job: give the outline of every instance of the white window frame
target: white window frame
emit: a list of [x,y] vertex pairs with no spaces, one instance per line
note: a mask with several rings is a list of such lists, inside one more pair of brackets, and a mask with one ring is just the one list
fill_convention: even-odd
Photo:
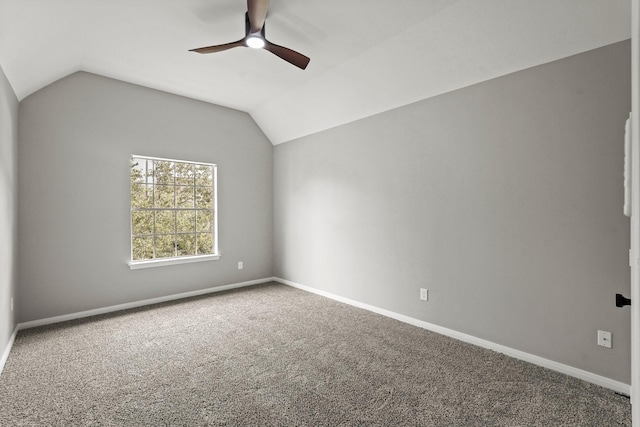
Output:
[[[148,160],[174,162],[208,166],[212,166],[213,216],[212,232],[213,234],[213,253],[209,254],[188,256],[181,256],[144,260],[133,261],[133,214],[134,209],[131,205],[131,184],[129,184],[130,229],[130,258],[128,264],[130,269],[137,269],[180,264],[216,260],[220,259],[220,254],[218,244],[218,218],[217,165],[212,163],[181,160],[131,154],[128,159],[136,158],[140,158]],[[164,209],[177,211],[180,210],[174,206],[174,209]],[[153,233],[155,236],[155,229]]]

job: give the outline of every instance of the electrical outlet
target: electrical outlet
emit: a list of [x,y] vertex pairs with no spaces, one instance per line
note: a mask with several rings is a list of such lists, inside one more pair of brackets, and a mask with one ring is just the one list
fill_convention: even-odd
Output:
[[609,348],[613,347],[612,346],[612,336],[611,332],[604,331],[598,330],[597,335],[597,344],[604,347]]
[[420,290],[420,299],[426,301],[428,301],[428,289],[422,288]]
[[237,268],[240,270],[244,269],[243,268],[243,263],[241,260],[239,263],[238,261]]

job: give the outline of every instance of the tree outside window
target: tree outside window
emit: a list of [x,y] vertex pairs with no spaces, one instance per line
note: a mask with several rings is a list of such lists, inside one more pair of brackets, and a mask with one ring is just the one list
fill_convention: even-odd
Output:
[[191,257],[216,254],[217,250],[215,199],[215,191],[216,165],[211,164],[138,156],[132,156],[130,166],[131,222],[131,262],[170,258]]

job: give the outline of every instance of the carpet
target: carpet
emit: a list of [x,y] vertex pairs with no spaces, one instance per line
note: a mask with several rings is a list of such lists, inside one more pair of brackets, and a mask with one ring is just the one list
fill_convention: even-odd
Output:
[[631,426],[630,400],[605,388],[357,308],[276,283],[255,286],[19,331],[0,380],[0,425],[7,426],[471,426]]

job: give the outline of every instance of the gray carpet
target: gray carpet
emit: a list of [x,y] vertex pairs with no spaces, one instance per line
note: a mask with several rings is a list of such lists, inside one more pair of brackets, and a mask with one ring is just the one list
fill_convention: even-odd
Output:
[[629,400],[607,389],[321,297],[277,284],[263,285],[20,331],[0,379],[0,425],[10,426],[356,426],[631,426]]

